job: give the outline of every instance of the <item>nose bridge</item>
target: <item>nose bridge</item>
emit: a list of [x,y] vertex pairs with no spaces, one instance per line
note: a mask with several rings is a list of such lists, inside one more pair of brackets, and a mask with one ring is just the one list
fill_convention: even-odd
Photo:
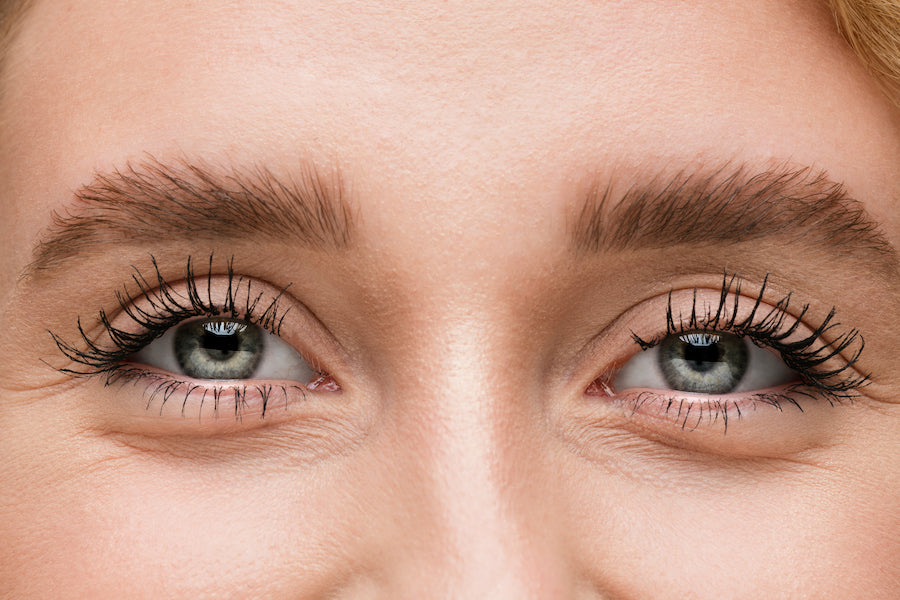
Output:
[[553,505],[546,470],[542,467],[537,444],[527,442],[526,428],[506,420],[491,410],[491,399],[470,397],[472,403],[481,405],[475,414],[457,414],[440,424],[427,464],[433,476],[430,480],[436,509],[437,529],[441,534],[448,589],[456,591],[453,597],[512,598],[562,597],[558,594],[547,595],[547,587],[556,587],[560,569],[555,562],[561,554],[555,546],[554,534],[557,530],[547,514]]
[[523,376],[512,363],[506,343],[474,320],[461,317],[443,325],[415,355],[415,376],[405,377],[392,402],[416,441],[408,450],[418,454],[416,462],[421,469],[419,494],[428,500],[431,527],[410,534],[430,539],[419,539],[433,559],[421,567],[422,578],[417,584],[429,588],[423,597],[448,598],[566,598],[555,522],[552,473],[546,466],[546,454],[540,407],[533,380]]

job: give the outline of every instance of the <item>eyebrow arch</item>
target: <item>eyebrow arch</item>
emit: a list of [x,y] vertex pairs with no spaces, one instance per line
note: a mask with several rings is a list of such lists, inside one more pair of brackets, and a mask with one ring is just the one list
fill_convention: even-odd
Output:
[[107,173],[97,173],[91,182],[75,191],[73,201],[60,212],[53,212],[51,225],[45,230],[33,253],[33,259],[23,274],[28,277],[58,269],[70,259],[92,250],[109,250],[126,244],[159,243],[163,240],[257,240],[261,238],[298,243],[314,249],[344,249],[351,243],[352,221],[342,178],[337,168],[326,174],[307,165],[301,167],[297,176],[287,180],[278,179],[271,171],[259,166],[247,169],[219,168],[183,160],[168,165],[150,157]]
[[811,168],[783,166],[756,172],[748,166],[727,164],[709,173],[681,172],[667,179],[658,176],[645,186],[634,185],[621,194],[614,194],[612,184],[594,184],[589,189],[586,201],[570,227],[571,238],[576,254],[586,255],[604,252],[670,248],[679,246],[718,247],[748,242],[767,241],[783,244],[786,252],[801,250],[825,251],[830,257],[859,261],[895,284],[900,282],[900,260],[898,252],[860,202],[849,196],[844,185],[830,180],[824,172],[815,172]]

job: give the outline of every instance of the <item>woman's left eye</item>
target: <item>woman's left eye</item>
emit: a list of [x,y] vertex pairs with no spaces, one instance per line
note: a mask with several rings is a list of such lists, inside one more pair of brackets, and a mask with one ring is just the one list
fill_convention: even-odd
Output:
[[618,392],[636,388],[651,388],[712,395],[754,391],[786,384],[798,380],[798,374],[787,367],[777,355],[756,346],[743,337],[723,333],[696,331],[669,335],[656,345],[636,355],[620,369],[613,382],[614,389]]
[[291,346],[259,326],[241,319],[225,318],[205,318],[187,321],[175,326],[129,358],[128,362],[152,366],[179,375],[201,380],[244,380],[249,379],[290,380],[306,384],[316,377],[317,373]]

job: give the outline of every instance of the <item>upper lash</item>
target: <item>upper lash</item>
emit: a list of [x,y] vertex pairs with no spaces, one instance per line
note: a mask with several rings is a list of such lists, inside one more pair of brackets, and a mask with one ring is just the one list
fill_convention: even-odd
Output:
[[[186,295],[178,293],[164,278],[155,257],[149,255],[157,284],[153,286],[137,267],[133,266],[132,282],[137,286],[139,292],[130,296],[124,291],[117,292],[116,297],[121,310],[143,329],[140,333],[133,333],[113,326],[107,312],[101,309],[97,318],[113,347],[106,347],[93,339],[85,330],[80,316],[77,322],[79,342],[75,344],[66,341],[51,331],[53,341],[65,357],[85,368],[64,367],[57,370],[72,375],[91,375],[99,373],[111,373],[120,368],[124,360],[157,338],[169,328],[189,318],[199,316],[226,316],[254,323],[278,335],[287,311],[280,311],[279,300],[286,290],[287,285],[267,304],[263,303],[264,293],[253,293],[251,281],[235,275],[232,256],[226,266],[227,289],[222,303],[216,303],[212,296],[213,258],[210,254],[204,287],[195,275],[193,261],[188,257],[184,278],[186,289]],[[150,308],[141,308],[133,302],[142,297]]]
[[[857,390],[870,382],[870,374],[839,377],[858,363],[865,346],[863,335],[855,328],[840,334],[830,342],[820,341],[825,333],[842,325],[835,320],[836,309],[832,308],[822,322],[808,335],[795,341],[785,341],[798,330],[810,308],[809,304],[802,305],[798,314],[793,317],[788,311],[792,296],[790,292],[760,317],[760,309],[770,276],[766,275],[749,314],[738,321],[742,282],[741,276],[724,273],[717,309],[698,313],[697,288],[694,289],[690,316],[685,319],[681,313],[675,319],[672,301],[672,290],[668,293],[666,315],[666,334],[645,341],[632,331],[632,337],[643,351],[656,346],[667,336],[697,331],[710,331],[725,332],[747,337],[756,345],[769,348],[779,353],[787,366],[796,371],[804,383],[825,394],[830,403],[854,397]],[[830,369],[820,368],[824,363],[848,351],[852,353],[840,366]],[[729,308],[726,301],[730,296],[734,297],[733,307]],[[793,319],[793,323],[787,324],[787,319]]]

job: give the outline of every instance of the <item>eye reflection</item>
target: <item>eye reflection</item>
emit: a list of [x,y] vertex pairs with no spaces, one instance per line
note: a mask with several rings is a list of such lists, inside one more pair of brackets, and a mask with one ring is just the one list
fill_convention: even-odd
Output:
[[747,343],[745,339],[711,333],[689,333],[676,336],[669,336],[660,345],[657,354],[658,365],[670,387],[678,390],[708,393],[727,393],[733,390],[745,375],[748,367]]
[[180,367],[187,376],[202,379],[243,379],[251,376],[256,369],[262,356],[263,346],[261,333],[258,327],[234,320],[205,320],[185,323],[175,329],[174,350]]
[[724,333],[696,331],[667,336],[657,345],[638,354],[622,367],[614,381],[614,388],[619,391],[635,388],[653,388],[703,394],[723,394],[757,390],[785,384],[797,379],[797,375],[775,354],[751,344],[746,338]]
[[316,372],[290,345],[257,325],[243,320],[230,318],[207,318],[184,322],[174,327],[131,357],[130,362],[145,364],[169,371],[176,374],[202,380],[223,380],[268,379],[291,380],[306,384],[316,376]]

